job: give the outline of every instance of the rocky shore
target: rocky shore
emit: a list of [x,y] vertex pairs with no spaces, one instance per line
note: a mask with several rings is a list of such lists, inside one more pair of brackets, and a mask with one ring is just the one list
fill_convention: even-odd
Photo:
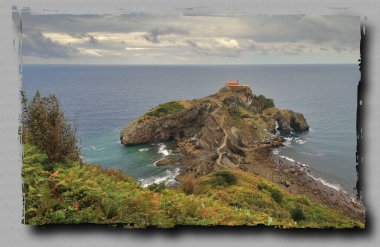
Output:
[[314,202],[322,204],[341,211],[350,218],[364,222],[365,217],[363,205],[355,202],[347,193],[330,187],[312,177],[307,166],[288,161],[273,154],[273,150],[283,145],[284,139],[275,133],[279,131],[283,133],[308,131],[309,127],[303,115],[293,111],[276,108],[272,100],[261,95],[257,96],[247,87],[224,87],[216,93],[202,99],[187,101],[173,101],[158,106],[132,122],[124,126],[120,134],[121,143],[128,146],[133,145],[168,141],[175,140],[174,151],[181,154],[177,160],[168,159],[159,161],[156,165],[175,165],[179,167],[181,172],[176,178],[180,183],[184,177],[192,176],[196,178],[220,170],[226,169],[247,171],[279,184],[291,193],[304,195]]

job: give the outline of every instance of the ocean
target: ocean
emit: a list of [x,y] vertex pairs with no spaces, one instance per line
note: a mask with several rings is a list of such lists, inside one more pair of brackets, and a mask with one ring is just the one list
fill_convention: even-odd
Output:
[[288,137],[285,147],[278,150],[280,155],[309,165],[313,176],[353,194],[356,181],[355,159],[356,143],[356,114],[357,86],[360,78],[359,65],[180,65],[23,65],[22,88],[30,99],[38,88],[43,95],[53,93],[58,97],[67,118],[76,126],[81,148],[81,154],[86,162],[93,163],[109,168],[119,169],[140,181],[143,186],[168,179],[172,182],[179,170],[155,166],[153,163],[164,156],[171,155],[169,143],[128,147],[122,146],[118,140],[121,127],[162,102],[179,99],[196,99],[212,94],[222,87],[226,81],[235,80],[247,83],[255,94],[273,98],[276,106],[303,113],[311,128],[308,133]]

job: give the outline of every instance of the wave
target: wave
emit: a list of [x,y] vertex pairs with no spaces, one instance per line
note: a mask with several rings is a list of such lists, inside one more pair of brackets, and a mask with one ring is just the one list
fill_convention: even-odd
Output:
[[149,151],[149,148],[141,148],[137,150],[140,152],[144,152]]
[[296,142],[296,143],[300,145],[307,143],[308,141],[300,139],[298,139],[294,141]]
[[312,156],[323,156],[326,154],[320,153],[316,153],[316,154],[304,152],[299,152],[299,153]]
[[[325,179],[318,177],[313,176],[310,172],[310,170],[308,170],[307,173],[307,175],[316,181],[318,181],[324,185],[338,191],[342,191],[346,193],[342,186],[339,184],[335,184],[327,182]],[[302,168],[309,168],[309,165],[294,160],[294,159],[287,156],[280,155],[277,157],[279,157],[296,164],[298,166]]]
[[334,189],[338,191],[344,191],[341,185],[337,184],[333,184],[328,182],[325,180],[321,178],[317,178],[312,175],[309,172],[308,176],[309,176],[315,180],[320,182],[326,186],[327,186]]
[[164,176],[154,176],[146,178],[140,179],[139,178],[140,186],[144,188],[145,188],[149,186],[149,185],[156,184],[165,183],[165,185],[170,186],[172,186],[178,183],[175,179],[178,174],[179,176],[180,169],[178,168],[176,168],[172,170],[166,170]]
[[104,147],[98,148],[94,147],[96,146],[91,145],[90,148],[91,150],[96,151],[104,150],[105,148]]
[[153,164],[154,166],[158,166],[156,165],[157,163],[158,162],[162,159],[160,159],[156,160]]
[[279,157],[287,160],[291,162],[295,162],[295,160],[287,156],[282,156],[284,155],[280,156]]
[[167,156],[171,154],[171,150],[168,150],[166,145],[164,144],[160,144],[158,151],[158,153],[163,154],[161,155]]
[[301,139],[303,138],[291,136],[289,137],[284,137],[285,140],[284,145],[288,146],[294,143],[299,144],[297,145],[302,145],[308,142],[308,141]]

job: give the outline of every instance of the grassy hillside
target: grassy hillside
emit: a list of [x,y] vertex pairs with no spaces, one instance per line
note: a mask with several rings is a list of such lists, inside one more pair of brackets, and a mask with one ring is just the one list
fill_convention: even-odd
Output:
[[186,108],[178,101],[172,101],[170,102],[169,102],[162,104],[159,105],[148,112],[147,113],[148,116],[157,117],[161,117],[166,115],[175,113],[184,109]]
[[195,180],[187,180],[179,188],[170,189],[162,185],[156,185],[149,188],[141,188],[133,179],[119,171],[102,169],[98,166],[84,164],[79,161],[69,161],[58,163],[50,162],[47,155],[40,151],[37,147],[25,144],[22,169],[25,210],[25,224],[38,225],[62,223],[66,224],[87,223],[122,224],[127,227],[136,227],[141,228],[149,226],[169,228],[178,225],[253,225],[262,224],[283,227],[336,227],[340,228],[363,227],[363,225],[346,218],[338,212],[317,204],[311,203],[307,198],[292,195],[273,184],[250,173],[230,171],[221,171],[213,173]]

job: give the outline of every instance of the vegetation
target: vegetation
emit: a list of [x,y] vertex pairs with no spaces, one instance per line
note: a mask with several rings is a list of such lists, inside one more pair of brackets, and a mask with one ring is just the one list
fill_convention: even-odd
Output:
[[212,180],[211,178],[211,183],[215,186],[227,186],[231,185],[236,184],[238,179],[237,178],[232,172],[225,170],[224,171],[220,171],[213,173]]
[[57,98],[51,94],[46,97],[40,95],[38,90],[30,102],[27,99],[24,93],[22,93],[22,139],[23,143],[28,143],[36,146],[40,149],[44,151],[50,161],[55,162],[63,162],[68,158],[75,161],[79,159],[79,150],[77,146],[77,141],[75,133],[70,123],[64,118],[64,114],[60,109],[60,104]]
[[[69,133],[69,140],[75,140],[75,132],[70,131],[70,125],[65,121],[54,96],[45,98],[37,94],[31,103],[25,105],[27,117],[23,119],[23,126],[27,133],[23,135],[24,147],[22,171],[24,200],[24,222],[31,225],[92,223],[111,224],[120,224],[126,227],[136,227],[141,228],[149,226],[165,228],[177,225],[250,225],[267,224],[272,219],[271,225],[282,227],[333,227],[342,228],[363,227],[363,224],[349,219],[338,212],[321,205],[313,203],[304,197],[291,195],[277,185],[246,172],[227,170],[218,171],[202,177],[185,181],[177,188],[169,188],[163,184],[152,185],[147,188],[142,188],[129,176],[117,170],[103,169],[96,165],[85,164],[78,159],[72,159],[79,154],[77,148],[67,149],[72,151],[57,154],[61,143],[51,143],[55,150],[46,145],[47,140],[42,135],[60,136],[48,142],[66,142],[66,137],[57,133]],[[53,134],[45,132],[44,127],[50,130]],[[52,115],[59,119],[51,120]],[[37,142],[31,137],[40,138]]]
[[266,109],[272,108],[275,107],[273,99],[269,99],[262,95],[258,95],[260,96],[254,96],[252,103],[253,107],[256,111],[257,113],[261,113]]
[[195,185],[195,179],[191,177],[189,177],[182,180],[184,181],[181,181],[181,186],[180,186],[182,190],[186,195],[190,195],[194,193]]
[[300,221],[305,219],[306,218],[304,214],[304,211],[302,207],[298,205],[299,206],[297,206],[293,209],[291,211],[291,215],[294,221]]
[[166,115],[175,113],[185,108],[183,105],[175,101],[171,101],[171,102],[166,103],[158,105],[158,106],[147,113],[147,115],[155,117],[161,117]]
[[[314,204],[303,197],[296,197],[286,192],[267,181],[260,179],[253,174],[231,171],[221,171],[207,175],[193,181],[193,193],[185,192],[180,188],[170,189],[162,184],[149,186],[149,188],[141,188],[133,179],[119,171],[101,168],[95,165],[87,165],[80,162],[74,162],[69,165],[62,163],[50,163],[48,157],[35,146],[25,144],[24,148],[23,167],[22,171],[25,208],[25,224],[40,225],[58,223],[87,223],[120,224],[130,227],[172,227],[176,225],[248,225],[267,224],[269,217],[273,218],[273,225],[284,227],[296,227],[294,221],[298,222],[297,227],[363,227],[360,223],[348,219],[339,213],[321,205]],[[277,198],[277,192],[284,196],[280,203]],[[46,164],[50,164],[51,170],[45,170]]]

